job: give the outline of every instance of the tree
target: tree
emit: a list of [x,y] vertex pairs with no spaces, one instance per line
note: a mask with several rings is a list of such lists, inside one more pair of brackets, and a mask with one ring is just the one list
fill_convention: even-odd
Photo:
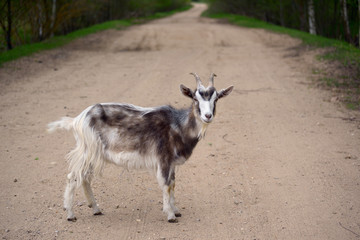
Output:
[[315,15],[314,4],[313,0],[308,0],[308,15],[309,29],[309,33],[312,34],[316,35],[316,28]]
[[359,41],[359,49],[360,47],[360,0],[358,0],[358,11],[359,25],[359,37],[358,35],[359,39],[358,38]]
[[38,12],[37,10],[38,16],[37,20],[38,28],[38,38],[40,41],[43,40],[43,12],[42,7],[40,2],[37,3]]
[[1,8],[0,11],[4,13],[5,13],[6,10],[6,16],[2,15],[0,19],[0,23],[1,27],[3,30],[5,37],[7,49],[10,50],[13,48],[12,43],[11,35],[12,31],[12,13],[11,0],[7,0]]
[[346,0],[341,0],[342,2],[342,15],[344,24],[345,32],[345,40],[349,42],[351,42],[351,35],[350,31],[349,22],[347,11],[347,7]]
[[11,7],[11,0],[9,0],[7,1],[8,5],[8,10],[7,19],[8,23],[7,36],[7,46],[9,50],[13,48],[12,45],[11,39],[12,25]]
[[52,0],[52,12],[51,17],[50,30],[51,32],[50,37],[53,37],[54,35],[54,30],[56,15],[56,0]]
[[280,10],[279,8],[280,14],[280,20],[281,26],[285,27],[283,26],[285,26],[284,13],[283,0],[280,0],[279,4]]

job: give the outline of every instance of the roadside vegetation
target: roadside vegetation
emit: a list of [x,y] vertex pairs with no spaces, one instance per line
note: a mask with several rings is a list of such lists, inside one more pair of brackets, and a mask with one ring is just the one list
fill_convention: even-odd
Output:
[[49,1],[31,0],[0,0],[0,66],[4,63],[42,50],[46,50],[62,46],[77,38],[108,29],[119,29],[151,20],[168,16],[177,12],[186,10],[191,7],[189,0],[99,0],[92,1],[88,0],[53,0]]
[[[356,33],[354,34],[351,41],[347,42],[344,34],[338,39],[333,39],[326,37],[317,35],[309,32],[309,27],[302,30],[294,29],[275,24],[270,21],[263,21],[258,18],[241,15],[240,12],[246,12],[234,6],[237,5],[245,4],[246,0],[235,1],[227,0],[223,1],[211,0],[209,10],[203,14],[203,16],[220,19],[224,19],[230,23],[243,27],[256,28],[261,28],[278,33],[285,34],[295,38],[301,39],[304,45],[314,48],[325,48],[325,52],[318,56],[318,61],[324,61],[331,66],[324,69],[312,68],[312,73],[316,76],[317,84],[336,93],[336,101],[341,101],[349,108],[355,110],[360,110],[360,49],[355,46],[358,45]],[[232,8],[226,3],[233,3]],[[310,1],[305,1],[297,0],[298,3]],[[287,0],[279,1],[284,4]],[[267,0],[261,0],[264,2],[272,2]],[[314,0],[315,4],[322,1],[318,1]],[[229,13],[231,12],[238,12],[239,14]],[[263,6],[264,12],[267,6]],[[353,0],[348,2],[356,3]],[[339,24],[338,28],[341,28]]]

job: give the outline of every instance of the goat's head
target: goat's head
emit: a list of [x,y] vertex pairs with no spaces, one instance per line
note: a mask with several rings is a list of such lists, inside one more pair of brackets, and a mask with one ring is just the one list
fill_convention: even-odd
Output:
[[191,73],[195,77],[197,84],[197,88],[193,91],[189,88],[181,84],[180,87],[181,91],[185,96],[190,97],[193,101],[193,105],[195,108],[196,112],[204,123],[210,123],[213,119],[215,115],[216,105],[217,101],[221,98],[226,96],[230,94],[233,89],[233,86],[231,86],[218,92],[216,90],[213,85],[214,85],[214,81],[215,73],[211,74],[208,87],[205,88],[202,83],[199,76],[195,73]]

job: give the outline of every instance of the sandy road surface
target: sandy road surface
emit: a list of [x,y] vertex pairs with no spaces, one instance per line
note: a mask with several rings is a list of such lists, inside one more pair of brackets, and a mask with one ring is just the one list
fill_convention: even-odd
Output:
[[[358,121],[347,121],[352,114],[328,101],[328,95],[307,85],[312,66],[292,52],[299,43],[297,40],[259,30],[239,28],[198,17],[206,6],[197,5],[189,11],[122,31],[110,30],[81,39],[65,47],[13,62],[0,69],[0,190],[0,237],[7,239],[360,239],[360,130]],[[64,132],[48,135],[45,131],[46,124],[64,115],[75,116],[86,107],[97,102],[127,102],[144,106],[171,104],[180,108],[191,103],[179,93],[180,83],[194,87],[196,82],[188,72],[196,72],[206,80],[212,71],[218,74],[214,84],[219,89],[233,84],[236,88],[231,95],[219,102],[215,121],[209,128],[206,138],[198,144],[192,157],[177,173],[177,203],[183,215],[176,224],[169,224],[161,210],[161,193],[154,178],[143,172],[125,172],[120,168],[108,166],[103,177],[94,181],[94,193],[105,216],[92,216],[81,190],[77,192],[75,212],[78,218],[76,223],[67,222],[65,213],[61,208],[67,165],[63,157],[74,145],[72,133]]]

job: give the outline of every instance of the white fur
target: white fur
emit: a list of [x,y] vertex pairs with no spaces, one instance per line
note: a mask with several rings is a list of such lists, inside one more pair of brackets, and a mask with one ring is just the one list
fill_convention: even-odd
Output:
[[140,153],[135,151],[133,152],[125,152],[125,151],[118,153],[111,151],[107,151],[106,154],[106,159],[110,162],[123,167],[127,169],[147,169],[153,172],[156,172],[158,159],[157,155],[153,152],[150,154],[145,155],[141,155]]
[[[215,91],[209,100],[206,100],[202,98],[202,97],[197,90],[195,94],[199,104],[199,106],[201,114],[201,119],[206,123],[210,123],[213,119],[214,117],[213,112],[215,104],[216,96],[217,96]],[[207,114],[211,115],[211,118],[206,117]]]

